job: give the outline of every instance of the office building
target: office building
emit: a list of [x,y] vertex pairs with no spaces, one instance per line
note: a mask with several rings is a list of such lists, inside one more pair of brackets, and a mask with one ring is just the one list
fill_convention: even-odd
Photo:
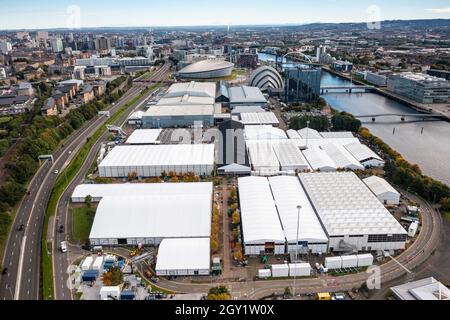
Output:
[[287,79],[286,83],[284,100],[288,103],[303,102],[315,102],[320,96],[321,74],[321,70],[320,66],[310,65],[299,66],[285,69],[285,76]]
[[396,74],[389,77],[387,83],[388,90],[394,93],[419,103],[424,104],[430,104],[439,103],[443,104],[449,102],[450,92],[450,81],[425,74],[407,72],[407,73]]

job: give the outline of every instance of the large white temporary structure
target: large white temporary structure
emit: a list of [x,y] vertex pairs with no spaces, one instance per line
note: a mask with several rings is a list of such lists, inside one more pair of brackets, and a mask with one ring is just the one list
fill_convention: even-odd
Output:
[[126,177],[131,173],[136,172],[138,177],[151,177],[160,176],[162,172],[190,173],[194,173],[198,175],[210,175],[214,168],[215,155],[213,144],[180,144],[178,145],[159,145],[117,146],[111,151],[99,165],[99,173],[100,177],[106,177],[119,178]]
[[212,200],[211,195],[206,194],[190,195],[161,195],[142,196],[103,197],[98,206],[89,238],[92,245],[136,245],[140,243],[146,245],[157,245],[165,238],[210,238],[211,224]]
[[404,250],[407,237],[407,232],[360,179],[352,172],[317,173],[300,174],[300,180],[309,197],[313,206],[321,221],[329,238],[329,250],[338,251],[363,251],[386,250]]
[[200,182],[198,183],[145,183],[103,184],[86,184],[78,185],[73,192],[71,200],[75,203],[84,203],[87,196],[90,196],[92,202],[99,202],[104,197],[138,196],[156,196],[161,194],[166,195],[193,195],[204,194],[212,196],[213,186],[211,182]]
[[323,150],[317,147],[311,147],[303,151],[303,154],[308,162],[310,166],[314,171],[327,172],[332,172],[337,170],[337,166],[327,153]]
[[133,132],[128,138],[125,144],[136,145],[157,144],[159,144],[158,138],[160,135],[162,131],[162,129],[138,129]]
[[321,147],[333,161],[338,169],[360,170],[364,170],[364,166],[358,161],[342,146],[333,143],[329,143]]
[[358,142],[348,144],[344,146],[352,155],[357,160],[366,167],[384,167],[385,161],[378,155],[367,146]]
[[164,239],[159,246],[156,267],[156,272],[157,276],[207,276],[210,272],[210,238],[193,238],[191,239]]
[[[313,209],[309,200],[297,177],[277,176],[268,179],[275,203],[288,245],[288,253],[294,253],[298,250],[299,253],[326,253],[328,245],[328,238],[325,233],[316,214]],[[297,248],[297,224],[298,226],[298,237],[299,245]],[[301,206],[300,212],[298,206]]]
[[400,201],[400,193],[396,190],[384,179],[376,176],[372,176],[363,180],[364,182],[369,188],[377,197],[382,203],[389,205],[399,205]]
[[262,253],[273,254],[284,254],[285,250],[285,237],[280,222],[267,179],[262,177],[246,177],[238,179],[239,189],[239,197],[241,213],[243,240],[244,247],[246,255],[258,255]]
[[277,126],[279,125],[279,121],[276,116],[273,112],[260,112],[258,113],[242,113],[240,114],[241,122],[245,125],[272,125]]

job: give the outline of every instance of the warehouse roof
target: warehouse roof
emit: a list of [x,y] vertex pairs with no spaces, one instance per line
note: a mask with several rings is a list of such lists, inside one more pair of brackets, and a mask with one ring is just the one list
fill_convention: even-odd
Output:
[[200,164],[210,165],[214,164],[214,144],[179,144],[177,145],[154,145],[132,146],[116,146],[105,158],[100,164],[99,167],[116,166],[142,166],[151,165],[155,166],[160,165],[171,165],[175,166],[180,165],[202,165]]
[[244,125],[262,125],[266,124],[273,125],[278,125],[279,121],[276,116],[273,112],[259,112],[257,113],[240,113],[241,121]]
[[140,130],[135,130],[129,137],[126,142],[126,144],[155,144],[158,142],[158,138],[162,131],[162,129],[138,129]]
[[322,171],[329,170],[337,170],[337,166],[327,153],[323,150],[319,148],[315,147],[311,147],[306,150],[303,151],[303,154],[307,160],[312,169],[316,171],[318,170]]
[[244,113],[265,113],[266,111],[260,106],[236,106],[232,111],[231,109],[231,114],[234,115]]
[[199,115],[203,115],[214,116],[215,108],[214,104],[207,104],[199,105],[192,104],[188,105],[158,105],[152,106],[145,112],[144,117],[161,117],[180,116]]
[[384,179],[376,176],[372,176],[363,180],[363,181],[376,196],[381,195],[385,193],[393,193],[399,195],[399,192],[396,190]]
[[232,104],[237,103],[241,104],[250,103],[257,103],[266,104],[267,101],[260,89],[256,87],[241,86],[241,87],[229,87],[230,103]]
[[156,271],[165,270],[210,270],[210,238],[193,238],[191,239],[164,239],[159,246],[156,267]]
[[170,195],[161,194],[149,196],[126,196],[104,197],[99,203],[89,238],[94,239],[141,238],[175,238],[210,237],[212,202],[211,195],[206,194],[190,195]]
[[238,179],[242,226],[244,242],[247,243],[254,242],[258,243],[265,242],[284,242],[285,238],[273,200],[270,188],[266,178],[258,177],[245,177]]
[[356,235],[368,234],[371,235],[379,234],[381,235],[406,234],[405,230],[361,180],[353,172],[344,172],[336,173],[316,173],[300,174],[300,180],[310,199],[312,204],[316,211],[329,236]]
[[[297,177],[278,176],[269,178],[270,187],[272,191],[274,199],[282,225],[286,238],[288,242],[296,241],[297,237],[297,224],[299,220],[299,240],[313,242],[327,242],[328,239],[312,206],[306,194]],[[300,219],[298,219],[298,205],[301,205],[300,215]]]
[[245,132],[245,136],[246,140],[262,140],[283,139],[288,139],[286,133],[282,130],[269,125],[249,125],[251,126],[246,125],[244,130]]
[[441,283],[432,277],[412,282],[410,282],[391,288],[391,289],[398,299],[405,300],[450,300],[450,290]]
[[358,161],[362,162],[370,159],[374,159],[382,161],[384,160],[367,146],[358,142],[359,143],[354,143],[348,144],[344,146]]
[[339,169],[363,170],[364,170],[364,166],[358,161],[342,146],[330,143],[321,147],[333,161]]
[[203,194],[212,195],[212,191],[213,187],[211,182],[202,182],[198,183],[137,183],[115,184],[83,184],[76,187],[72,195],[72,201],[84,200],[88,195],[95,199],[106,197],[135,196],[153,196],[162,194],[167,195],[194,195]]

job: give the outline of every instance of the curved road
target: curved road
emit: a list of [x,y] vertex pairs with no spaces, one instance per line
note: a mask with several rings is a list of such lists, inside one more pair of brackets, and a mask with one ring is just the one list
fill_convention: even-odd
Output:
[[[68,213],[68,209],[70,202],[71,196],[74,190],[84,179],[97,155],[101,145],[107,138],[110,133],[106,132],[95,143],[89,152],[81,168],[75,177],[71,182],[62,195],[58,203],[53,233],[54,233],[53,258],[54,281],[55,295],[55,300],[70,300],[73,298],[68,283],[68,270],[71,261],[68,261],[69,254],[61,252],[58,248],[61,241],[68,240],[72,229],[71,217]],[[148,100],[154,91],[147,94],[138,101],[116,121],[115,125],[121,126],[127,120],[128,116]],[[150,82],[157,83],[165,80],[169,74],[170,64],[167,63],[153,74],[149,79]],[[58,225],[64,225],[64,233],[58,233]],[[68,250],[80,250],[75,246],[69,245]]]
[[[443,223],[441,215],[437,212],[426,202],[414,195],[408,194],[409,198],[420,204],[422,211],[422,227],[418,238],[399,256],[395,258],[402,266],[393,260],[389,261],[380,267],[381,280],[381,285],[388,283],[391,281],[408,275],[412,277],[414,276],[413,270],[426,261],[435,250],[442,235],[442,227]],[[254,281],[238,282],[234,282],[222,281],[216,278],[212,278],[211,283],[203,284],[195,284],[188,282],[176,282],[163,279],[159,281],[158,286],[166,290],[182,293],[207,293],[210,288],[219,285],[224,285],[228,287],[236,299],[259,299],[269,296],[275,292],[283,293],[285,288],[289,287],[293,288],[293,280]],[[325,292],[337,292],[348,291],[356,288],[360,288],[367,280],[371,274],[365,273],[360,273],[338,277],[334,277],[326,275],[308,279],[298,279],[295,287],[298,294]]]
[[[106,117],[102,116],[94,118],[64,141],[63,145],[53,153],[54,162],[46,161],[37,172],[30,183],[28,189],[31,193],[23,198],[18,208],[17,213],[11,228],[2,264],[9,272],[1,277],[0,286],[0,300],[35,300],[39,299],[40,287],[40,273],[41,239],[45,212],[52,190],[57,178],[55,169],[61,172],[85,141],[90,136],[107,121]],[[129,101],[139,94],[147,86],[133,85],[117,103],[108,110],[113,114]],[[16,227],[22,224],[26,225],[24,231],[18,231]]]

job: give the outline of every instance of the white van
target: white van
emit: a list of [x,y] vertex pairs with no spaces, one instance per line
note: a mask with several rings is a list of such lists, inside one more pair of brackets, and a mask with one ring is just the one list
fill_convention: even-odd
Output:
[[67,243],[66,241],[62,241],[61,244],[61,251],[62,253],[66,253],[67,251]]

